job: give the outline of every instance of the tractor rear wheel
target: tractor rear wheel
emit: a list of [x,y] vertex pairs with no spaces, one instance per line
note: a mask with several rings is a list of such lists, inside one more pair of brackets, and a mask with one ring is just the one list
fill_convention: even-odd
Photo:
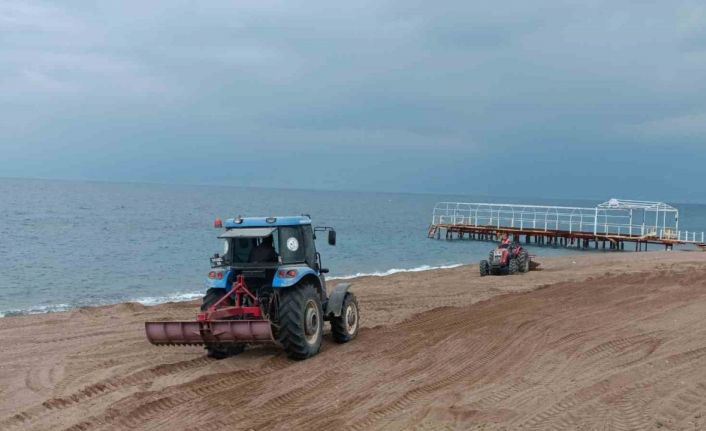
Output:
[[519,268],[518,262],[518,258],[510,258],[510,260],[508,264],[508,274],[513,275],[517,273]]
[[306,359],[318,353],[321,345],[323,333],[323,311],[319,296],[312,283],[304,283],[296,285],[281,292],[279,307],[279,321],[278,340],[282,345],[290,358],[297,359]]
[[526,273],[529,271],[530,263],[530,258],[527,251],[526,250],[522,250],[520,256],[519,268],[521,273]]
[[359,328],[359,310],[357,300],[355,296],[352,292],[348,292],[345,297],[342,307],[340,316],[331,318],[331,332],[334,340],[338,343],[344,343],[352,340],[357,335]]
[[490,266],[488,262],[489,261],[483,260],[479,263],[480,275],[482,277],[490,274]]

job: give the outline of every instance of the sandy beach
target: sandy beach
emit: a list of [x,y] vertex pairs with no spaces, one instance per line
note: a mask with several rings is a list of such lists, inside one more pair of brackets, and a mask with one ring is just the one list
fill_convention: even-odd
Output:
[[347,345],[336,345],[327,334],[320,355],[305,361],[291,361],[278,348],[255,347],[236,357],[220,361],[208,359],[200,347],[153,347],[144,338],[143,321],[153,319],[193,319],[198,302],[170,303],[152,307],[131,303],[40,315],[0,318],[0,430],[58,430],[315,429],[390,430],[475,429],[543,429],[689,430],[706,428],[706,252],[654,252],[646,253],[586,253],[577,256],[541,259],[541,270],[522,275],[480,278],[476,265],[448,269],[351,280],[361,306],[363,328],[358,338]]

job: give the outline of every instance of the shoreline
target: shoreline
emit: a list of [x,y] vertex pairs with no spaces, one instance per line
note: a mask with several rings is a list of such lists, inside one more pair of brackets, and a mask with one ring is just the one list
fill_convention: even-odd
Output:
[[[184,292],[178,292],[161,296],[141,297],[122,301],[82,305],[60,304],[42,304],[23,309],[0,310],[0,319],[25,316],[31,316],[58,313],[63,313],[86,309],[111,307],[123,304],[137,304],[147,307],[152,307],[166,304],[198,302],[205,293],[205,286],[202,291]],[[373,278],[384,278],[402,274],[418,273],[434,271],[441,271],[459,268],[476,266],[478,262],[455,263],[432,266],[424,264],[417,267],[401,269],[393,268],[388,270],[331,277],[325,279],[333,284],[338,281],[353,282],[360,279]],[[603,256],[605,252],[611,254],[617,252],[601,251],[596,255],[590,250],[556,256],[539,257],[538,262],[577,258],[582,260],[584,256],[588,257]],[[684,250],[677,249],[668,253],[685,253],[700,252],[697,250]],[[644,253],[666,253],[660,250],[652,250]]]
[[[147,297],[143,297],[116,302],[90,304],[86,305],[56,304],[42,304],[23,309],[18,309],[0,310],[0,318],[41,314],[65,312],[86,308],[113,306],[114,305],[134,303],[140,304],[146,306],[154,306],[164,304],[183,302],[188,302],[196,300],[200,300],[205,293],[205,286],[202,292],[178,292],[163,296]],[[406,269],[393,268],[385,271],[366,273],[358,273],[350,275],[327,277],[326,281],[349,281],[364,277],[386,277],[400,273],[409,273],[448,269],[464,266],[474,265],[474,263],[458,263],[456,264],[447,264],[435,266],[425,265],[421,265],[417,267]]]

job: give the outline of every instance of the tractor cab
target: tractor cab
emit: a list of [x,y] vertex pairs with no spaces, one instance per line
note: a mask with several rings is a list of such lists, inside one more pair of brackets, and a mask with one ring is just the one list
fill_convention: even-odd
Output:
[[226,229],[217,237],[223,241],[223,250],[221,254],[217,253],[211,257],[211,269],[207,282],[208,288],[226,288],[232,284],[238,275],[243,275],[247,283],[257,289],[263,286],[278,288],[295,284],[305,277],[316,278],[314,282],[325,300],[325,282],[323,274],[328,273],[328,269],[322,266],[321,255],[316,251],[315,231],[328,231],[328,244],[335,245],[336,239],[336,231],[328,227],[313,227],[308,216],[297,217],[237,218],[227,220],[221,225]]

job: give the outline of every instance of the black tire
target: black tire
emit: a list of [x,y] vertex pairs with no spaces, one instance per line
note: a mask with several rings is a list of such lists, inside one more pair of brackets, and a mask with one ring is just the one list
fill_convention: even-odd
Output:
[[233,344],[229,345],[217,344],[209,345],[205,347],[207,351],[207,356],[218,360],[227,358],[242,353],[245,349],[245,344]]
[[520,263],[519,268],[521,273],[527,273],[529,270],[530,263],[530,259],[527,251],[523,249],[520,255]]
[[490,266],[488,261],[484,260],[482,260],[479,264],[480,276],[483,277],[490,274]]
[[[243,352],[245,348],[245,344],[231,344],[227,345],[221,344],[207,344],[205,348],[207,351],[207,356],[216,359],[224,359],[228,357],[236,355]],[[210,306],[214,304],[227,294],[226,289],[218,288],[209,288],[200,307],[201,311],[206,311]],[[225,300],[226,305],[232,305],[232,299]]]
[[513,275],[517,273],[519,269],[518,260],[517,258],[511,258],[508,264],[508,274]]
[[220,288],[209,288],[206,293],[203,299],[201,307],[200,306],[201,311],[206,311],[210,306],[214,304],[223,297],[227,293],[226,289]]
[[318,353],[320,349],[323,335],[323,312],[319,296],[312,283],[305,283],[296,285],[283,291],[280,296],[278,340],[291,359],[306,359]]
[[345,343],[355,338],[358,333],[360,320],[359,309],[356,297],[352,292],[348,292],[345,297],[342,305],[341,314],[339,317],[333,317],[331,320],[331,331],[334,341],[338,343]]

